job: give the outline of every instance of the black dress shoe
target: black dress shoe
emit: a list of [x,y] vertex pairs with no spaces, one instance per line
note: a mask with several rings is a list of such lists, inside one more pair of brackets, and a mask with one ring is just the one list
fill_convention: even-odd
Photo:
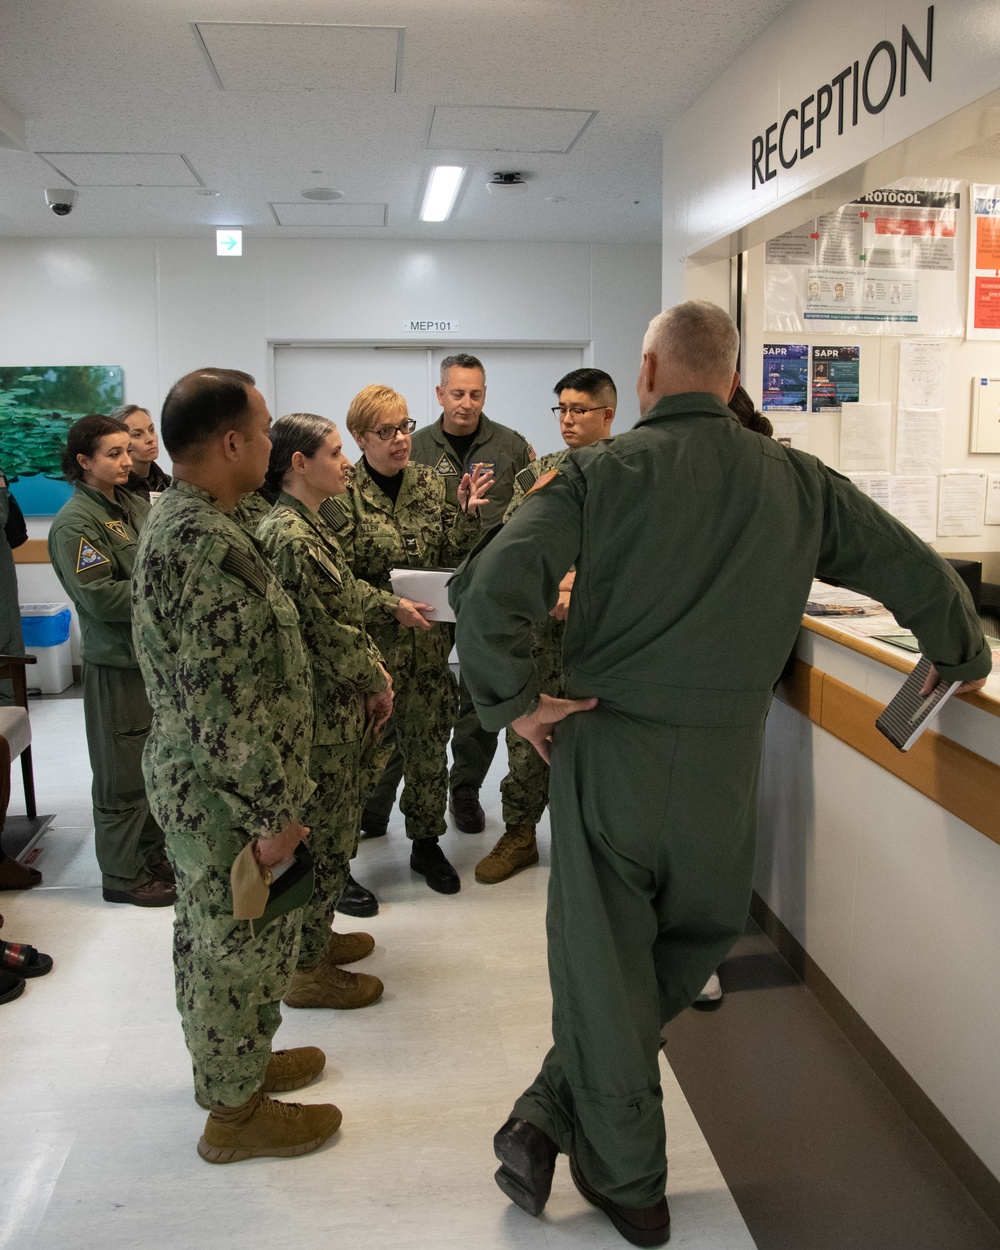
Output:
[[665,1197],[651,1207],[635,1208],[621,1206],[595,1191],[588,1183],[572,1157],[570,1161],[571,1176],[577,1189],[586,1200],[605,1213],[622,1236],[633,1245],[641,1247],[657,1247],[667,1243],[670,1235],[670,1219],[667,1201]]
[[461,887],[460,877],[439,847],[437,837],[416,839],[413,841],[410,859],[410,868],[424,876],[429,887],[437,892],[444,894],[457,893]]
[[376,915],[379,910],[379,904],[375,895],[369,890],[359,884],[349,875],[344,889],[336,908],[337,912],[355,917],[366,918]]
[[164,856],[160,861],[148,868],[154,879],[171,886],[176,886],[176,878],[173,868],[168,859]]
[[449,799],[449,809],[453,815],[456,828],[464,833],[479,833],[485,829],[485,814],[478,798],[478,790],[471,787],[458,787],[451,792]]
[[495,1175],[496,1184],[509,1199],[532,1216],[537,1217],[543,1210],[550,1194],[558,1149],[554,1142],[538,1127],[524,1120],[512,1117],[495,1135],[493,1140],[494,1152],[501,1164]]
[[385,836],[388,830],[388,819],[372,816],[367,812],[363,812],[360,824],[360,837],[364,839]]

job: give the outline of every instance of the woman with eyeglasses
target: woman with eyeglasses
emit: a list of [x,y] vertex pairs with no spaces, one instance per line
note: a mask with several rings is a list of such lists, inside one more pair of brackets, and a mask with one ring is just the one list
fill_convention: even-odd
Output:
[[447,744],[457,711],[457,687],[447,661],[451,645],[448,628],[425,617],[430,606],[393,594],[390,577],[393,567],[425,568],[457,565],[480,537],[479,508],[485,502],[493,472],[479,469],[463,476],[458,491],[459,510],[447,503],[444,483],[431,467],[410,463],[412,422],[404,397],[385,385],[370,385],[355,396],[348,409],[346,425],[362,453],[347,491],[325,505],[323,515],[331,522],[356,577],[364,581],[365,623],[392,677],[395,704],[388,728],[402,757],[404,786],[400,803],[411,848],[410,865],[436,892],[450,894],[460,890],[460,879],[437,842],[446,829],[447,777]]

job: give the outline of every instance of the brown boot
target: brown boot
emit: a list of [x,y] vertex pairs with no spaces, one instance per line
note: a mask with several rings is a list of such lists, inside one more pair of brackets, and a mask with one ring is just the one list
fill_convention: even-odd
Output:
[[317,967],[305,970],[298,969],[294,972],[282,1001],[286,1006],[296,1008],[321,1008],[352,1009],[366,1006],[374,1002],[383,994],[384,986],[380,979],[372,975],[352,973],[322,961]]
[[[261,1087],[261,1093],[286,1092],[299,1089],[311,1083],[322,1071],[325,1066],[325,1053],[318,1048],[307,1046],[271,1052]],[[195,1099],[200,1106],[210,1109],[209,1104],[196,1094]]]
[[518,870],[538,863],[539,857],[536,841],[535,826],[526,824],[520,825],[507,824],[504,834],[490,852],[475,867],[475,878],[479,883],[492,884],[505,880]]
[[340,1110],[331,1104],[305,1105],[276,1101],[259,1091],[239,1108],[213,1107],[197,1147],[199,1155],[208,1162],[222,1164],[259,1156],[290,1157],[307,1153],[317,1148],[339,1128],[342,1118]]
[[338,966],[358,961],[371,953],[375,945],[375,939],[370,935],[360,931],[342,934],[333,932],[323,958],[326,963]]

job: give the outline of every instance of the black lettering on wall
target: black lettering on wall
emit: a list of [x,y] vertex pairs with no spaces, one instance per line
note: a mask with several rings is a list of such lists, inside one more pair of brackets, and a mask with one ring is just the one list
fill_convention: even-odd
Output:
[[911,52],[929,83],[932,78],[933,34],[934,18],[934,5],[929,5],[927,12],[927,24],[925,50],[921,52],[905,23],[902,28],[902,50],[900,70],[900,97],[906,96],[907,78],[908,58]]
[[764,155],[764,137],[759,135],[754,137],[752,144],[752,189],[755,189],[759,182],[761,184],[766,180],[761,169],[761,161]]
[[788,169],[794,165],[798,158],[798,149],[793,147],[791,158],[786,158],[784,150],[785,133],[789,122],[793,119],[798,119],[798,112],[797,108],[791,108],[786,113],[781,124],[778,143],[778,153],[780,162],[783,168]]
[[[816,122],[816,149],[821,148],[821,124],[829,115],[832,109],[833,99],[833,88],[829,85],[825,84],[818,89],[816,96],[817,107]],[[824,97],[826,102],[824,107]]]
[[844,121],[844,82],[851,72],[851,68],[848,67],[832,79],[832,85],[838,89],[838,136],[843,135]]
[[[897,70],[897,58],[894,46],[888,41],[882,40],[874,47],[867,60],[862,81],[862,93],[864,105],[867,112],[874,115],[882,111],[886,106],[895,86]],[[887,56],[889,61],[888,70],[888,79],[883,95],[879,101],[873,103],[870,96],[869,87],[869,77],[877,57],[884,52]]]
[[804,159],[814,151],[813,145],[806,146],[806,132],[814,123],[815,119],[807,116],[807,109],[815,101],[815,95],[810,95],[800,104],[800,131],[799,156]]
[[771,167],[771,157],[777,150],[777,144],[771,142],[772,135],[778,128],[778,123],[773,123],[767,130],[765,134],[765,181],[770,180],[777,176],[777,170]]

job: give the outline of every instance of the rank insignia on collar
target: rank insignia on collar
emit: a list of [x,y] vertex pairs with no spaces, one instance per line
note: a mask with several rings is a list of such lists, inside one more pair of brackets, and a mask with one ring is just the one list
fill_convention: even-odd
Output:
[[418,554],[417,536],[404,534],[402,538],[404,549],[407,554]]
[[442,476],[458,476],[458,471],[445,453],[443,453],[434,467],[435,471]]
[[559,475],[559,470],[554,469],[542,474],[531,488],[526,492],[526,496],[541,490]]
[[116,519],[108,521],[104,525],[113,533],[118,536],[127,541],[129,536],[123,521]]
[[108,559],[85,539],[81,537],[75,573],[80,574],[98,566],[102,564],[111,564]]

